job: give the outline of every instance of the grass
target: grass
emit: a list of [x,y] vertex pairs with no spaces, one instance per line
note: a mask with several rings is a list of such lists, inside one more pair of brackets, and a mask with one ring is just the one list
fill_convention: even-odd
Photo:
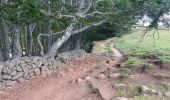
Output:
[[163,86],[167,89],[166,90],[170,91],[170,82],[164,82],[166,81],[162,82],[159,84]]
[[170,43],[169,45],[170,37],[170,31],[162,30],[159,31],[159,35],[157,34],[156,33],[153,39],[153,31],[148,32],[145,37],[143,41],[141,42],[139,42],[139,39],[143,32],[141,28],[140,28],[138,29],[132,33],[119,38],[114,38],[115,46],[119,49],[126,55],[141,56],[139,55],[146,56],[153,56],[153,55],[165,62],[170,62]]
[[97,42],[95,43],[95,47],[94,47],[96,52],[100,53],[104,53],[110,57],[112,57],[110,58],[114,57],[114,53],[113,53],[111,48],[112,42],[111,43],[109,38],[108,40]]
[[145,96],[136,96],[133,98],[129,100],[170,100],[170,98],[168,97],[160,96],[152,95],[149,95]]
[[145,61],[136,57],[129,57],[125,62],[124,60],[123,64],[127,65],[125,66],[129,68],[136,67],[136,66],[145,64]]
[[115,93],[115,97],[132,97],[141,95],[140,92],[140,91],[139,87],[133,86],[129,86],[128,88],[118,89],[116,89]]

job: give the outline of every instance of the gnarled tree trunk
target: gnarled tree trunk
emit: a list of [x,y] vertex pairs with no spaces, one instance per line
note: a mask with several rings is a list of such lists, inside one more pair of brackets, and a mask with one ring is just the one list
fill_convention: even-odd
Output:
[[14,35],[14,39],[13,50],[13,55],[14,53],[13,57],[16,58],[21,58],[22,56],[22,50],[20,42],[20,28],[16,25],[17,26],[13,26]]
[[6,25],[4,20],[1,18],[0,19],[0,29],[2,40],[2,45],[3,49],[2,50],[3,54],[3,58],[5,61],[10,59],[10,49],[11,51],[10,45],[9,38]]
[[65,34],[54,43],[49,51],[47,55],[48,58],[52,58],[53,57],[57,54],[58,50],[62,45],[64,43],[69,39],[72,34],[75,24],[76,23],[72,23],[71,25],[67,27]]

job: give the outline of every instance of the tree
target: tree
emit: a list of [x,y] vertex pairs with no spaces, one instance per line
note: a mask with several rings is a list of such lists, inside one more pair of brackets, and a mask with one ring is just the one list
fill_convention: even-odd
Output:
[[[149,30],[157,28],[157,23],[163,19],[162,17],[170,11],[170,0],[1,0],[0,11],[1,33],[3,37],[0,42],[3,54],[5,54],[4,59],[6,60],[11,58],[8,57],[11,53],[13,58],[19,58],[23,56],[31,56],[38,55],[44,56],[48,58],[54,57],[58,53],[61,46],[65,43],[72,37],[76,37],[77,42],[80,42],[80,36],[79,35],[87,37],[86,34],[89,37],[97,37],[98,33],[102,33],[99,35],[105,35],[106,37],[115,36],[120,36],[128,33],[131,29],[137,22],[140,19],[144,16],[147,16],[152,19],[152,21],[147,30]],[[81,43],[75,43],[75,45],[81,45]],[[69,42],[71,43],[67,45],[72,45],[74,42]],[[78,48],[81,46],[77,46]],[[85,32],[83,31],[88,30]],[[88,34],[85,33],[88,32]],[[12,50],[9,49],[12,48]]]

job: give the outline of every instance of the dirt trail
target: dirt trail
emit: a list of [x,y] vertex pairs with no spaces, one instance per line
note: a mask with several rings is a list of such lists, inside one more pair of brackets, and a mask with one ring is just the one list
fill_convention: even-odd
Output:
[[[73,61],[68,65],[63,65],[65,68],[51,74],[52,75],[44,76],[39,76],[34,79],[31,80],[21,84],[17,85],[14,87],[8,88],[1,92],[0,93],[0,100],[104,100],[111,100],[111,99],[113,95],[113,91],[112,87],[113,83],[108,79],[101,79],[97,78],[100,74],[109,69],[110,70],[116,70],[116,68],[112,67],[113,65],[121,60],[122,60],[123,56],[119,51],[112,46],[112,49],[116,56],[115,61],[113,61],[110,65],[106,64],[106,60],[109,59],[95,54],[90,54],[84,59],[76,59]],[[94,85],[98,88],[102,98],[97,94],[93,92],[91,88],[89,87],[89,83],[96,84]]]

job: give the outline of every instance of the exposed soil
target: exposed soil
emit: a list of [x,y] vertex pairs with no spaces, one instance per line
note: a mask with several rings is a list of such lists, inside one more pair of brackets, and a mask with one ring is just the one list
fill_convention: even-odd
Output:
[[[61,65],[62,67],[63,68],[49,75],[45,76],[39,76],[33,79],[13,87],[9,87],[4,90],[0,92],[0,100],[111,100],[115,93],[113,86],[114,83],[138,84],[140,85],[148,83],[156,83],[161,81],[151,75],[156,74],[154,73],[159,74],[164,73],[162,74],[170,75],[170,69],[167,70],[156,67],[153,69],[149,69],[149,71],[145,73],[133,73],[129,76],[134,76],[134,78],[130,78],[127,80],[120,80],[116,78],[109,78],[107,75],[103,76],[101,76],[105,73],[110,72],[118,72],[119,68],[116,68],[115,65],[116,64],[123,59],[123,55],[116,49],[112,47],[113,52],[115,53],[115,57],[114,60],[100,55],[94,54],[90,54],[84,59],[78,59],[80,58],[75,59],[70,63],[67,65]],[[91,89],[90,84],[93,84],[98,91],[99,92],[94,92],[92,87]],[[166,81],[170,81],[169,79],[161,79]],[[109,63],[105,62],[109,61]]]

